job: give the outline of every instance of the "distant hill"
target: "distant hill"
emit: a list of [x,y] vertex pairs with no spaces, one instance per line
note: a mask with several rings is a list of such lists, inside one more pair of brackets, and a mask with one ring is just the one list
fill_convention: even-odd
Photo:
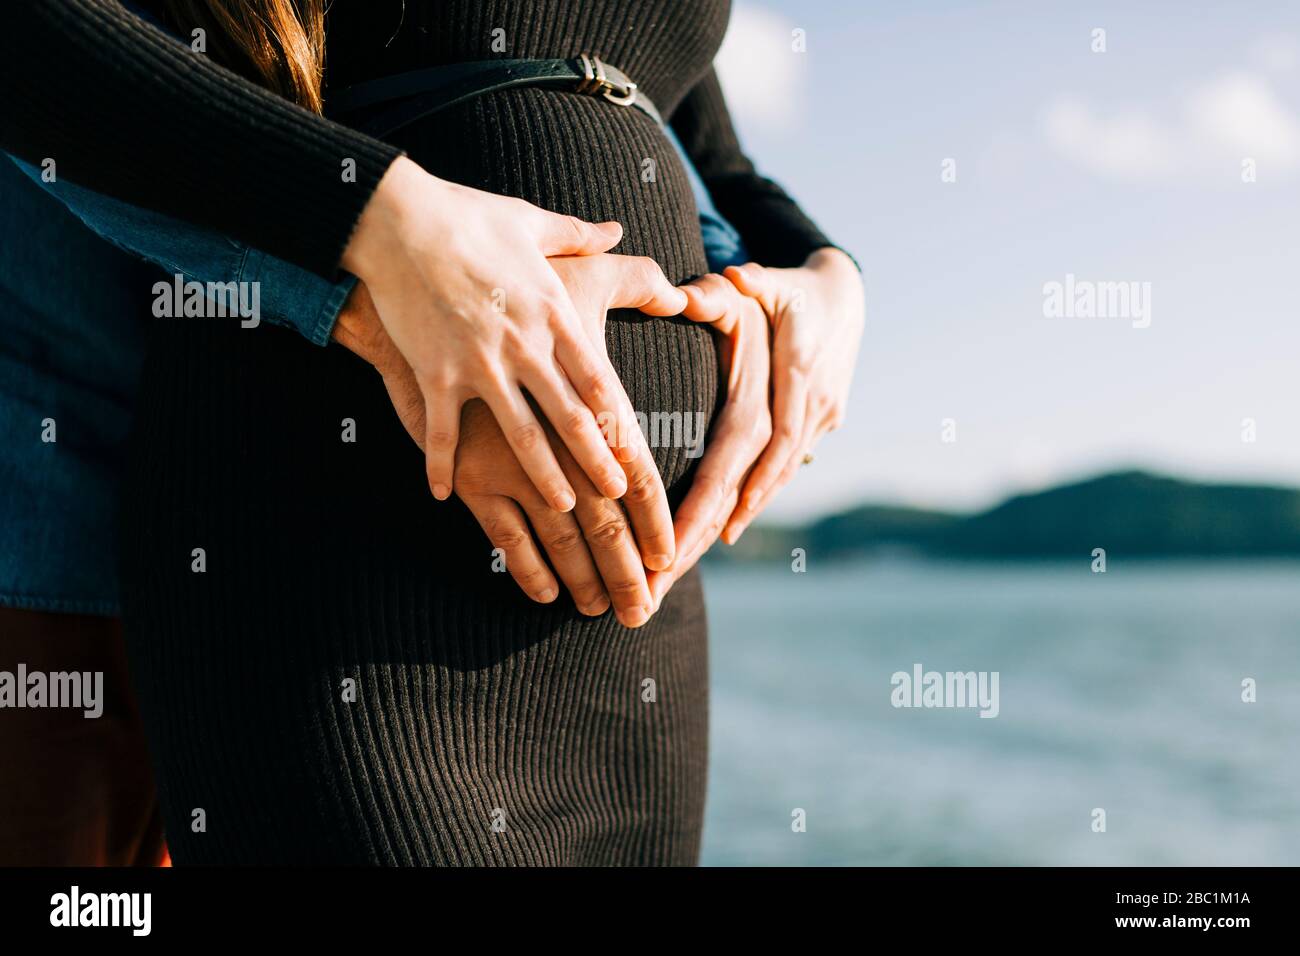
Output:
[[1036,493],[1016,496],[986,511],[968,515],[895,507],[863,506],[801,526],[761,526],[750,529],[735,548],[716,547],[710,556],[725,560],[787,559],[793,547],[803,547],[822,558],[896,552],[935,557],[1030,559],[1085,555],[1100,546],[1110,555],[1146,557],[1204,556],[1300,556],[1300,490],[1280,487],[1199,484],[1137,471],[1106,475]]

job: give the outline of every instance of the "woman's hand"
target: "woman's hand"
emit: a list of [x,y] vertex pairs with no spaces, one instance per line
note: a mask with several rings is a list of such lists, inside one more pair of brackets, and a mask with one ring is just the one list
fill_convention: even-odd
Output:
[[[455,473],[457,492],[493,542],[505,552],[507,569],[530,597],[547,603],[555,598],[555,581],[533,539],[533,531],[583,614],[602,614],[612,603],[622,624],[634,628],[649,619],[652,603],[644,563],[646,554],[673,554],[674,529],[660,475],[643,442],[635,460],[626,465],[629,490],[621,503],[599,492],[560,443],[549,425],[544,425],[551,446],[576,492],[577,503],[572,515],[555,511],[540,497],[485,405],[473,400],[463,410]],[[602,356],[605,313],[608,308],[637,308],[654,315],[675,315],[685,307],[686,295],[669,284],[654,261],[607,254],[551,260],[593,339],[599,339]],[[424,400],[413,373],[382,325],[364,283],[359,283],[347,300],[334,329],[334,338],[374,366],[380,373],[400,421],[418,445],[425,439]]]
[[746,483],[741,503],[724,528],[723,539],[732,545],[781,488],[789,482],[821,436],[842,423],[864,324],[864,294],[860,274],[850,258],[840,250],[828,248],[815,251],[800,268],[766,268],[752,263],[726,269],[725,274],[740,292],[757,300],[772,324],[773,438]]
[[769,402],[769,322],[755,299],[742,295],[731,282],[717,275],[707,275],[682,288],[690,298],[683,315],[693,320],[710,324],[722,338],[721,355],[727,376],[727,400],[711,429],[705,453],[692,480],[691,488],[676,515],[677,553],[672,566],[666,571],[656,570],[649,576],[656,611],[671,586],[696,563],[714,542],[736,508],[741,484],[770,439],[772,425]]
[[[593,483],[609,498],[621,497],[628,486],[622,464],[636,460],[639,431],[628,397],[604,354],[590,340],[567,292],[545,257],[602,253],[621,241],[618,223],[595,225],[545,211],[524,201],[468,188],[433,177],[409,160],[401,157],[391,165],[362,214],[340,264],[364,281],[390,339],[409,365],[424,399],[426,468],[431,489],[440,500],[451,495],[462,405],[471,398],[481,398],[492,411],[530,479],[553,509],[569,511],[576,498],[523,391],[532,397]],[[597,424],[597,418],[619,422],[617,431],[628,443],[611,451]]]
[[[633,308],[654,316],[675,316],[688,307],[687,294],[670,284],[653,259],[604,254],[597,255],[551,258],[550,263],[566,289],[594,347],[606,357],[604,332],[608,310],[618,308]],[[639,439],[639,427],[633,436],[622,434],[623,420],[610,416],[597,417],[609,445],[632,448],[635,456],[624,465],[628,482],[622,502],[631,521],[644,566],[662,570],[670,565],[676,550],[672,516],[661,476],[645,441]],[[644,569],[639,569],[640,580],[644,583]]]

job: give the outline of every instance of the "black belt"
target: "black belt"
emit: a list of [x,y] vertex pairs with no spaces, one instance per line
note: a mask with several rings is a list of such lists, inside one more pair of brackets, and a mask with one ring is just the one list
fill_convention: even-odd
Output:
[[488,92],[532,85],[601,97],[617,106],[638,108],[661,125],[663,121],[654,105],[622,71],[586,54],[574,59],[538,59],[473,61],[417,70],[361,83],[327,94],[326,114],[378,138],[431,114]]

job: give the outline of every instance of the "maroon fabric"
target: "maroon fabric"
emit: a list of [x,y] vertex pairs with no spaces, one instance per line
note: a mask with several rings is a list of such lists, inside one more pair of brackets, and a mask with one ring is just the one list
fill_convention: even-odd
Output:
[[103,713],[89,719],[80,708],[0,708],[0,764],[4,769],[0,797],[0,866],[146,866],[159,865],[165,857],[160,814],[139,716],[127,677],[120,620],[0,608],[0,670],[15,674],[21,662],[29,672],[103,672]]

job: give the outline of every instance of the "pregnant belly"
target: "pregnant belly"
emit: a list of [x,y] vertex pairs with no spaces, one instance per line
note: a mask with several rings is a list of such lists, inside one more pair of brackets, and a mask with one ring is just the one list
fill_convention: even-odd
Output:
[[[682,283],[707,271],[695,204],[679,157],[657,125],[645,114],[597,99],[553,91],[523,89],[485,95],[420,122],[395,137],[415,161],[441,177],[495,193],[521,198],[548,209],[592,221],[619,220],[625,236],[614,252],[655,258],[671,282]],[[703,437],[719,401],[718,355],[712,331],[682,318],[650,318],[636,311],[616,310],[608,316],[606,339],[609,356],[641,418],[674,505],[684,494],[693,465],[701,453]]]

